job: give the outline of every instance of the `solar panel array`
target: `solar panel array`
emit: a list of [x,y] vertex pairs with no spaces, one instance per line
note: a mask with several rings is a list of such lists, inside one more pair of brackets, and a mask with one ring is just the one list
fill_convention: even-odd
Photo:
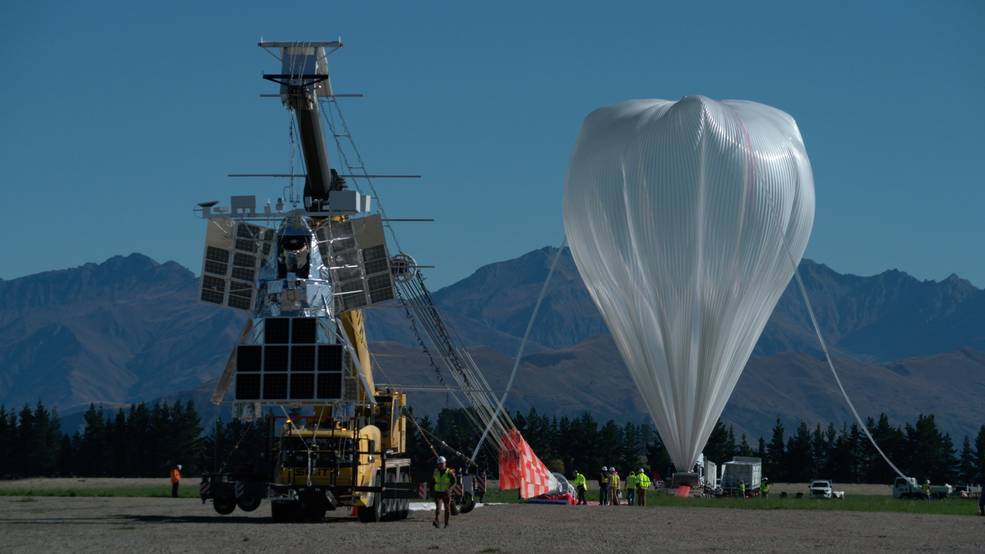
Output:
[[208,219],[205,250],[203,258],[200,298],[203,301],[248,311],[253,308],[255,294],[257,273],[271,253],[274,236],[273,229],[234,220],[224,217]]
[[336,297],[336,312],[339,313],[395,298],[381,217],[377,214],[361,218],[323,223],[316,231],[320,251],[324,260],[331,267]]
[[346,395],[349,379],[344,378],[348,368],[348,355],[343,346],[338,344],[317,344],[317,322],[316,318],[266,318],[264,322],[264,343],[255,345],[241,345],[237,347],[235,397],[237,401],[289,401],[338,400],[350,397]]

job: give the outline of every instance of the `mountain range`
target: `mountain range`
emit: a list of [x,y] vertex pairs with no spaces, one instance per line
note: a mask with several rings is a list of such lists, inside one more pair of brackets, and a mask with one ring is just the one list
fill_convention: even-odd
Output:
[[[158,263],[138,253],[73,268],[0,281],[0,402],[9,406],[42,400],[70,416],[94,401],[111,407],[139,400],[193,398],[202,407],[244,323],[244,314],[196,302],[198,280],[192,272],[174,262]],[[804,259],[800,271],[826,341],[830,344],[844,384],[863,416],[886,412],[894,422],[913,421],[918,413],[935,413],[942,427],[956,436],[973,433],[985,420],[985,291],[954,275],[942,281],[921,281],[897,269],[866,277],[839,273],[824,265]],[[601,420],[647,421],[646,411],[603,321],[583,285],[568,251],[563,252],[534,326],[507,406],[512,410],[535,408],[542,413],[573,416],[587,410]],[[777,417],[790,426],[799,419],[812,423],[849,422],[850,416],[821,353],[800,295],[792,283],[780,300],[722,417],[752,439],[767,434]],[[465,342],[495,390],[502,390],[538,294],[557,250],[546,247],[513,259],[482,266],[467,278],[432,293],[450,328]],[[431,367],[400,304],[390,303],[368,310],[367,327],[378,363],[377,381],[398,384],[440,384],[445,378]],[[443,406],[457,407],[446,393],[411,392],[416,413],[433,413]]]

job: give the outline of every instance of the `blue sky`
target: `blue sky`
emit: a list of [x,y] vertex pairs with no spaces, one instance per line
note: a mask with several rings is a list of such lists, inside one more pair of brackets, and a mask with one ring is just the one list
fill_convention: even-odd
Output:
[[985,2],[525,2],[268,2],[173,2],[6,2],[0,9],[0,60],[4,74],[0,95],[0,225],[6,238],[0,279],[76,265],[138,250],[159,260],[173,259],[198,271],[204,225],[190,213],[195,202],[253,192],[262,200],[279,196],[279,184],[228,179],[225,173],[287,170],[289,113],[276,100],[257,97],[272,90],[259,74],[278,69],[275,61],[254,45],[260,36],[270,40],[331,39],[341,35],[347,45],[330,59],[336,91],[367,94],[343,104],[355,136],[372,170],[422,173],[423,180],[378,183],[391,217],[436,217],[436,224],[401,224],[401,245],[421,262],[438,266],[429,276],[434,289],[466,276],[480,265],[560,242],[563,177],[582,118],[594,108],[629,98],[678,98],[690,94],[755,100],[782,108],[798,119],[814,168],[818,205],[808,256],[844,272],[871,274],[895,267],[925,279],[941,279],[954,272],[984,287],[985,160]]

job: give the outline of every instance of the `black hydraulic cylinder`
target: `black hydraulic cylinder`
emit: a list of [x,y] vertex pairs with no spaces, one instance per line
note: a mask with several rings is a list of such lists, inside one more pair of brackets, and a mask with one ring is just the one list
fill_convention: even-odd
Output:
[[320,120],[320,116],[318,103],[309,90],[304,94],[296,95],[291,107],[295,114],[297,122],[307,175],[305,184],[304,195],[313,201],[319,203],[327,201],[329,193],[332,187],[332,176]]

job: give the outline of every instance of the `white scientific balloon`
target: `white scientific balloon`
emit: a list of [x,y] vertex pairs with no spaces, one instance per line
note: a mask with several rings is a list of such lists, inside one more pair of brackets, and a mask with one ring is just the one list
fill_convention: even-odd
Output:
[[748,101],[717,101],[696,95],[677,101],[636,99],[596,110],[585,119],[569,166],[564,197],[564,225],[574,261],[609,328],[677,469],[690,472],[733,390],[772,311],[790,279],[806,248],[813,222],[815,200],[811,168],[798,127],[791,116],[775,108]]

